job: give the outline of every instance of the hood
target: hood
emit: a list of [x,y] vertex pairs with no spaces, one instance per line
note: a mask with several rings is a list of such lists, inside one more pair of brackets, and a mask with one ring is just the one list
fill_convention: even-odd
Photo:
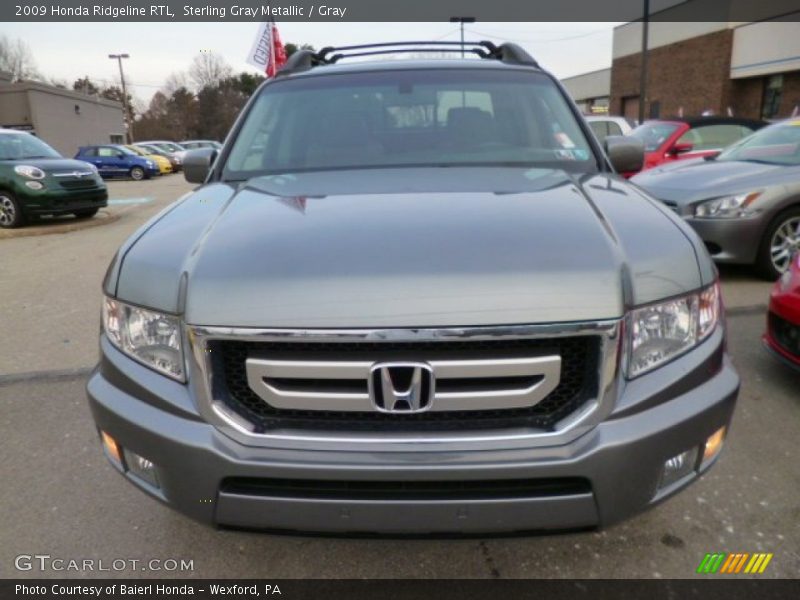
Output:
[[333,328],[362,327],[431,327],[595,320],[621,317],[628,304],[650,301],[699,287],[701,278],[693,246],[670,216],[621,181],[602,176],[578,180],[560,171],[505,169],[400,169],[392,171],[346,172],[255,179],[237,188],[219,183],[203,187],[151,225],[125,253],[116,292],[124,300],[183,314],[189,324],[250,327]]
[[29,165],[37,167],[41,169],[48,174],[64,172],[81,171],[93,170],[93,168],[89,163],[80,160],[63,158],[42,158],[22,159],[3,161],[3,164],[14,166],[17,165]]
[[680,161],[645,171],[633,177],[630,181],[639,186],[658,199],[675,203],[679,205],[687,205],[697,201],[731,194],[742,193],[782,183],[785,180],[797,180],[799,168],[745,161],[699,160]]

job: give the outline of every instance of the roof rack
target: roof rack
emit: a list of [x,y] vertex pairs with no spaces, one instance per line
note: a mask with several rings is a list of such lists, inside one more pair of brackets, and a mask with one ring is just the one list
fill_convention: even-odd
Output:
[[305,71],[317,66],[335,63],[342,59],[367,56],[402,53],[447,52],[470,53],[484,59],[499,60],[503,63],[525,65],[539,68],[538,63],[519,45],[512,43],[504,43],[498,46],[488,41],[465,42],[453,41],[405,41],[334,47],[325,47],[318,51],[303,49],[296,51],[281,68],[276,75],[280,76]]

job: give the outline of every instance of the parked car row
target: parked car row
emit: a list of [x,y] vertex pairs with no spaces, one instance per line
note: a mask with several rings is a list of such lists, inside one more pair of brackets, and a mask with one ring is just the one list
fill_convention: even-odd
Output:
[[182,170],[183,160],[187,151],[191,149],[206,148],[219,149],[222,145],[212,140],[188,140],[181,144],[164,140],[139,141],[131,145],[106,144],[81,147],[75,158],[82,160],[94,165],[102,177],[129,177],[135,180],[141,180]]
[[187,147],[168,141],[138,142],[132,145],[102,144],[81,147],[73,159],[66,159],[41,139],[27,132],[0,128],[0,228],[18,227],[40,216],[71,214],[83,219],[94,216],[100,208],[107,206],[108,192],[103,179],[113,177],[128,177],[136,181],[180,171],[183,157],[189,148],[218,148],[220,143],[209,140],[192,140],[184,142]]

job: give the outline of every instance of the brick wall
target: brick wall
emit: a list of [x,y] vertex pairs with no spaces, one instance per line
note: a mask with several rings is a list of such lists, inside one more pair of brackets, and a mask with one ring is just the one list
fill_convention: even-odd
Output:
[[[681,107],[685,116],[698,115],[705,110],[711,110],[719,114],[725,114],[730,103],[732,83],[730,79],[730,61],[733,38],[733,30],[723,30],[650,50],[648,60],[647,97],[645,101],[645,117],[649,116],[651,103],[658,102],[661,117],[677,115]],[[611,89],[611,114],[622,114],[622,98],[639,95],[639,86],[641,55],[637,53],[615,59],[612,64]]]
[[761,113],[764,89],[764,79],[760,77],[754,78],[738,79],[731,81],[731,103],[736,116],[752,118],[761,118]]

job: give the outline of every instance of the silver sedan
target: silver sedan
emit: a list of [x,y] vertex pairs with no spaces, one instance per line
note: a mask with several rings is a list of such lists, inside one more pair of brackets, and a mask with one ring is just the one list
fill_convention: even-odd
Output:
[[800,249],[800,119],[790,119],[765,128],[729,147],[716,158],[682,161],[645,171],[633,177],[631,181],[681,215],[699,234],[715,261],[722,263],[753,264],[761,275],[774,280],[789,267],[792,255]]

